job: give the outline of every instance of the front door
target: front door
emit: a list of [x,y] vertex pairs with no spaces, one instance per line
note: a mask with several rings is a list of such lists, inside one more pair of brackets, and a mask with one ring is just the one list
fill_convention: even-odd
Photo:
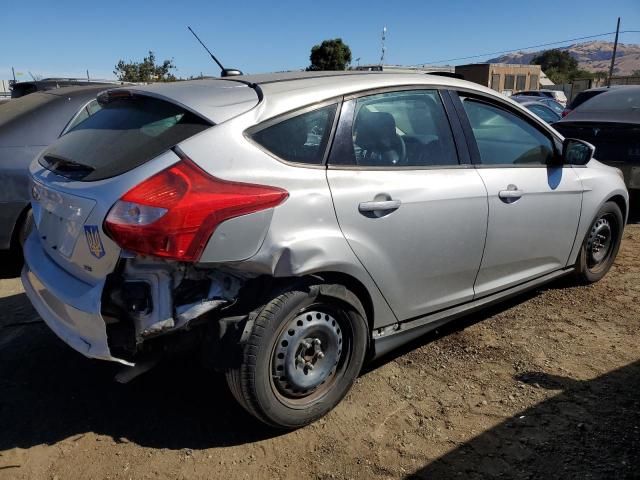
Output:
[[336,136],[330,157],[327,175],[339,224],[349,244],[365,268],[369,272],[396,315],[402,321],[472,299],[474,281],[480,265],[485,240],[487,219],[487,193],[478,172],[469,164],[460,164],[451,128],[440,93],[436,90],[407,90],[359,97],[344,103]]
[[551,134],[530,118],[514,109],[510,110],[497,102],[485,98],[461,97],[477,146],[477,169],[488,191],[489,216],[485,251],[475,287],[475,293],[479,297],[519,284],[565,267],[574,243],[580,215],[583,187],[572,166],[553,166],[554,142]]

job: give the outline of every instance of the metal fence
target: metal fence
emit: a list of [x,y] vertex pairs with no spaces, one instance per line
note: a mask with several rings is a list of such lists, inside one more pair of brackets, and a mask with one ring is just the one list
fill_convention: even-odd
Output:
[[0,80],[0,98],[6,97],[10,97],[11,93],[8,80]]

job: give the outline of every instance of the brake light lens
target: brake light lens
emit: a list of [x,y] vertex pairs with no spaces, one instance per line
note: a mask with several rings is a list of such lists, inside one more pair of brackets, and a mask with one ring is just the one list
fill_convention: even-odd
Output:
[[188,262],[197,261],[217,226],[226,220],[277,206],[287,199],[288,192],[280,188],[222,180],[208,174],[183,155],[181,161],[144,181],[125,194],[110,210],[104,223],[104,231],[122,248],[141,254]]
[[570,109],[566,108],[562,111],[562,114],[561,114],[563,118],[567,116],[571,111]]

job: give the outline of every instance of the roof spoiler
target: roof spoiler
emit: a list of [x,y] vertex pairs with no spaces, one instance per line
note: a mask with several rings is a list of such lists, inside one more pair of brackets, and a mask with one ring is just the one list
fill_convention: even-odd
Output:
[[463,75],[458,73],[441,71],[436,71],[432,72],[425,72],[426,74],[445,77],[453,78],[463,80],[465,79]]

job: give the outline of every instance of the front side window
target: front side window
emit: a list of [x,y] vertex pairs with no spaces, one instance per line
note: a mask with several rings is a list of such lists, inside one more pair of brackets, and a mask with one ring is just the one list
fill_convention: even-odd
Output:
[[297,115],[265,128],[250,135],[253,140],[271,153],[286,161],[305,164],[318,165],[322,164],[337,105],[333,104],[319,109]]
[[480,154],[481,164],[492,165],[545,165],[552,159],[554,150],[552,140],[525,120],[515,114],[488,103],[471,98],[463,98],[463,104],[474,134]]
[[380,167],[445,166],[458,164],[457,153],[450,126],[439,93],[435,90],[415,90],[380,94],[358,98],[355,103],[351,135],[353,157],[347,162],[340,162],[364,166]]

